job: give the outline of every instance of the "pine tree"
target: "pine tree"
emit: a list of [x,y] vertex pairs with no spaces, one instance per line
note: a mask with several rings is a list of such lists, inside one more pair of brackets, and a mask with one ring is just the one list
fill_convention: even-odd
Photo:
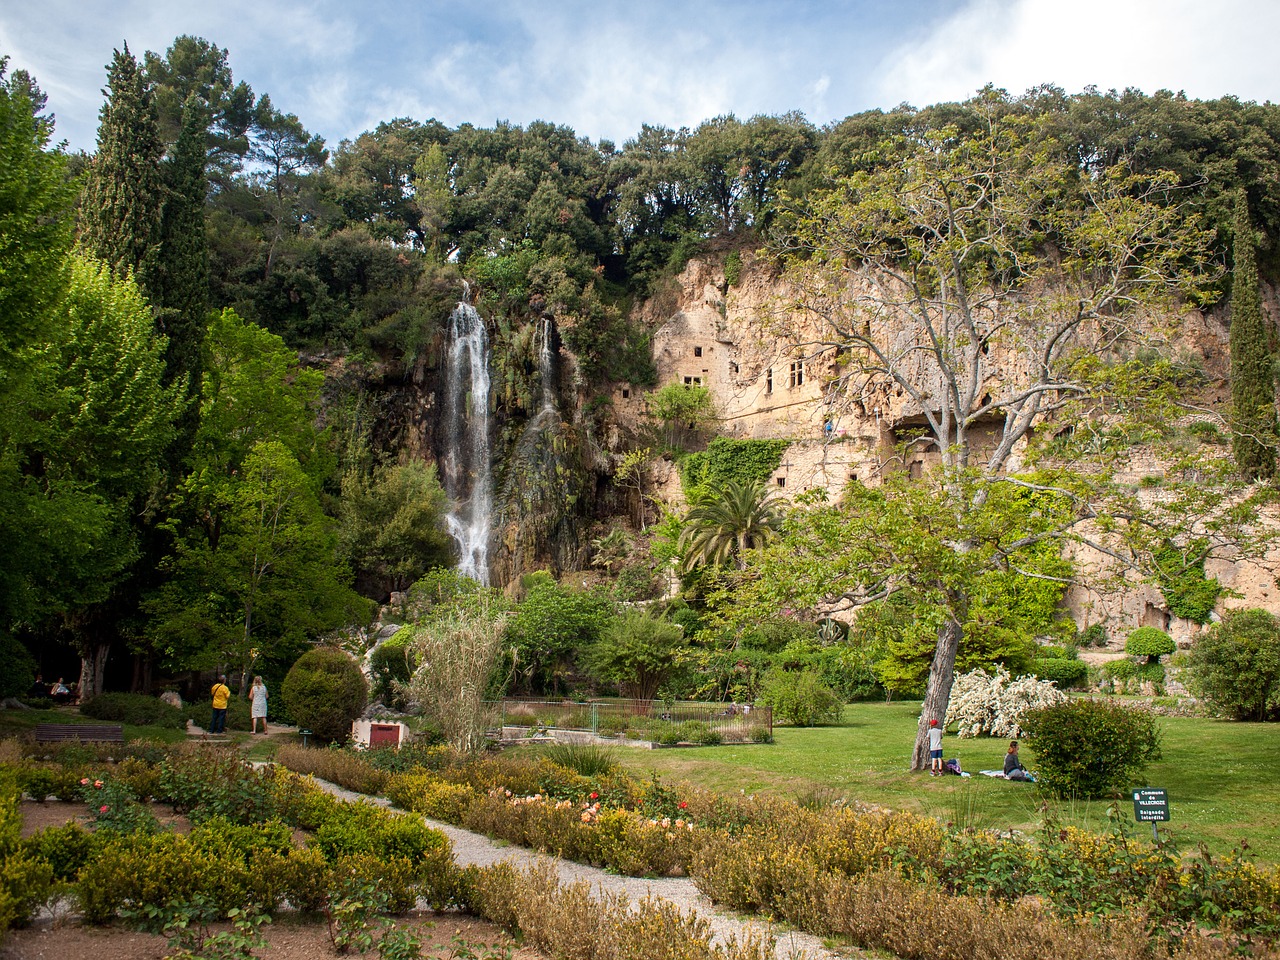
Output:
[[1243,475],[1250,480],[1269,480],[1274,476],[1276,464],[1277,419],[1275,407],[1275,388],[1267,335],[1261,311],[1252,227],[1250,222],[1246,193],[1240,189],[1236,198],[1230,335],[1231,375],[1233,411],[1232,432],[1234,457]]
[[152,99],[138,63],[125,45],[124,52],[117,50],[108,71],[107,100],[101,111],[97,153],[91,164],[84,189],[80,241],[85,254],[110,266],[118,276],[130,271],[144,294],[155,305],[154,288],[160,244],[160,230],[164,188],[159,165],[163,151]]

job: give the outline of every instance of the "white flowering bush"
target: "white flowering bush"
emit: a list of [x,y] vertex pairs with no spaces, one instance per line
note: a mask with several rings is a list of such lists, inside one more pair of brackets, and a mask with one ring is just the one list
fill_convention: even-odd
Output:
[[945,720],[947,726],[956,725],[958,736],[964,738],[985,735],[1003,738],[1018,739],[1022,734],[1020,720],[1028,710],[1062,703],[1068,698],[1050,681],[1042,681],[1033,676],[1022,676],[1014,680],[1006,669],[998,668],[993,676],[980,668],[957,676],[954,683]]

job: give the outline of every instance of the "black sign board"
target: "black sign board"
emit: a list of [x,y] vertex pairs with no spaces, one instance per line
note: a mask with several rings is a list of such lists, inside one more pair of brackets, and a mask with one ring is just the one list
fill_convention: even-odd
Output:
[[1135,820],[1139,822],[1166,822],[1170,820],[1168,797],[1165,788],[1139,788],[1132,791]]

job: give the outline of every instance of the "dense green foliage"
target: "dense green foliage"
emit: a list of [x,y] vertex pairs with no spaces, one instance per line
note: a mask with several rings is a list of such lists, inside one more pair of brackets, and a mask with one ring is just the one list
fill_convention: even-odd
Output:
[[1131,656],[1146,657],[1149,663],[1157,663],[1160,657],[1176,651],[1176,644],[1167,632],[1156,627],[1144,626],[1135,629],[1129,633],[1125,645],[1125,652]]
[[1048,790],[1061,797],[1096,797],[1116,794],[1132,786],[1150,763],[1160,758],[1160,733],[1153,714],[1112,701],[1097,699],[1070,699],[1063,703],[1030,711],[1020,720],[1024,734],[1035,754],[1038,781]]
[[839,719],[842,704],[836,693],[824,683],[818,671],[811,668],[792,672],[775,666],[764,676],[759,697],[759,702],[772,708],[776,719],[797,726],[810,726]]
[[344,741],[350,734],[352,721],[359,716],[367,701],[367,683],[359,665],[348,655],[335,647],[322,647],[304,653],[289,671],[281,687],[281,695],[286,710],[300,727],[307,728],[322,742]]
[[1217,579],[1205,576],[1204,564],[1209,552],[1209,542],[1203,538],[1194,538],[1182,549],[1171,543],[1153,551],[1157,581],[1170,611],[1174,615],[1203,625],[1208,622],[1223,588]]
[[1246,191],[1240,190],[1236,196],[1234,231],[1230,338],[1233,453],[1241,473],[1251,480],[1273,478],[1276,469],[1277,421],[1275,409],[1276,392],[1270,345],[1261,309],[1254,249],[1255,244]]
[[718,437],[709,442],[706,450],[691,454],[681,460],[681,484],[690,499],[695,499],[702,492],[715,489],[729,482],[744,484],[765,483],[778,467],[789,443],[783,440],[737,439]]
[[1270,612],[1257,608],[1228,611],[1222,620],[1199,638],[1191,654],[1192,688],[1218,710],[1236,719],[1262,721],[1280,714],[1280,621]]
[[107,77],[108,98],[102,109],[97,150],[90,165],[81,205],[80,243],[88,256],[105,264],[119,276],[132,275],[145,296],[154,298],[160,257],[162,213],[165,197],[161,168],[162,148],[152,94],[140,64],[125,45],[124,51],[116,50]]

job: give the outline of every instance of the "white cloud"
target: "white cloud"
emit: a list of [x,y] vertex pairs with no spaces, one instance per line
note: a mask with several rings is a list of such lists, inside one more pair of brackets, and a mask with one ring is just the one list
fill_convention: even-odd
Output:
[[877,86],[879,103],[889,106],[906,100],[918,106],[946,100],[963,99],[988,82],[1017,94],[1042,83],[1053,83],[1072,93],[1092,84],[1102,89],[1137,87],[1148,93],[1162,88],[1185,91],[1190,97],[1206,99],[1232,94],[1247,100],[1280,100],[1280,84],[1269,48],[1280,25],[1280,5],[1234,0],[1077,0],[1069,4],[1039,0],[971,0],[953,15],[930,25],[922,35],[906,40],[883,58]]

